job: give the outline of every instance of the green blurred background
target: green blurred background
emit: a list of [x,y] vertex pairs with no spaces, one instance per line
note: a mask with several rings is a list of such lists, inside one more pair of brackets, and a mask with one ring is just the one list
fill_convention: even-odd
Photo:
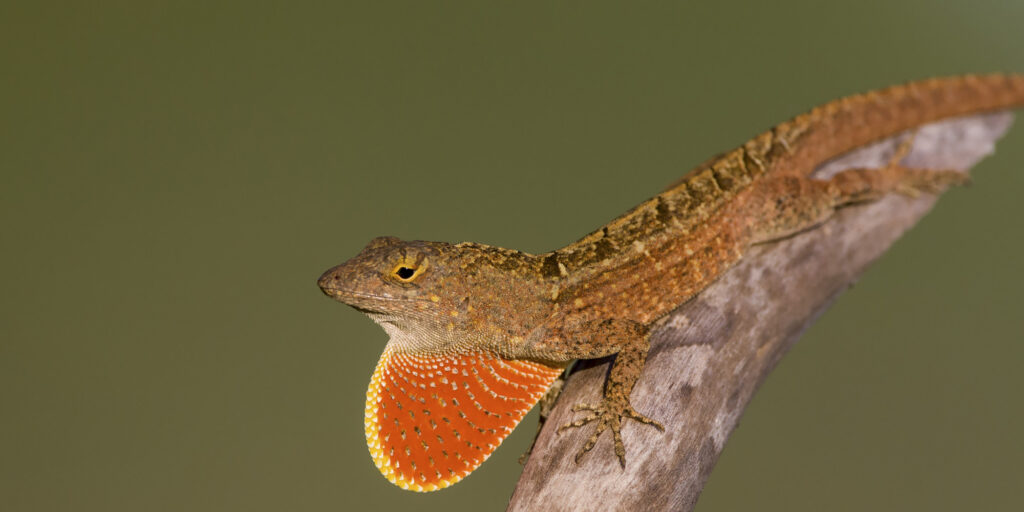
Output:
[[[451,241],[471,240],[529,251],[546,251],[573,240],[660,190],[692,166],[801,111],[842,95],[929,75],[1024,69],[1024,3],[1004,0],[856,2],[515,3],[349,3],[9,2],[0,7],[0,262],[0,509],[15,511],[82,510],[500,510],[511,494],[536,419],[532,416],[482,468],[452,489],[424,495],[402,491],[377,474],[364,445],[362,421],[365,386],[387,336],[364,316],[321,295],[314,282],[321,271],[351,256],[376,235]],[[1006,510],[1019,506],[1024,474],[1024,413],[1022,409],[1024,241],[1024,127],[1018,125],[975,173],[975,187],[953,191],[800,341],[755,397],[707,486],[697,510]]]

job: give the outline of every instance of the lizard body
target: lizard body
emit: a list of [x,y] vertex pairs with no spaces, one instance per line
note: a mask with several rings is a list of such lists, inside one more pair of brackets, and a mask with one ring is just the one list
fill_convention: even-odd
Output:
[[740,258],[748,247],[798,232],[825,221],[837,207],[891,193],[937,192],[966,178],[953,171],[913,169],[900,166],[898,159],[883,169],[849,169],[827,180],[811,180],[808,175],[823,162],[859,146],[943,118],[1024,105],[1024,75],[961,76],[916,82],[834,101],[788,121],[695,169],[669,190],[643,203],[598,230],[559,250],[537,255],[471,243],[405,242],[388,236],[373,240],[359,255],[323,274],[318,284],[326,294],[365,312],[391,335],[367,392],[366,437],[376,465],[390,481],[410,490],[434,490],[456,483],[486,459],[571,361],[615,355],[600,404],[575,407],[589,413],[562,429],[596,423],[595,432],[577,456],[577,463],[605,430],[612,430],[616,455],[624,466],[625,450],[618,430],[626,417],[663,429],[662,425],[632,409],[629,398],[647,356],[649,333],[657,321],[701,291]]

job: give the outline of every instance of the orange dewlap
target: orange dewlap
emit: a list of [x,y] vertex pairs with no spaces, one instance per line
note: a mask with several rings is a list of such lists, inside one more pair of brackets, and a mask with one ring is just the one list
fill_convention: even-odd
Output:
[[560,373],[561,369],[530,361],[504,359],[491,353],[478,351],[428,357],[396,352],[389,347],[385,349],[372,377],[367,393],[365,431],[369,450],[380,472],[393,483],[406,489],[418,491],[432,491],[444,488],[460,480],[479,466],[496,448],[543,395]]

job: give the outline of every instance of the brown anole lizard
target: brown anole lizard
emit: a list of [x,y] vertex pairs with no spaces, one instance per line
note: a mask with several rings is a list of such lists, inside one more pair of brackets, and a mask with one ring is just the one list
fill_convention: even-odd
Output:
[[594,432],[576,457],[577,463],[605,431],[610,429],[619,462],[625,464],[625,448],[620,435],[621,422],[631,419],[662,430],[664,426],[632,408],[629,397],[646,361],[649,332],[657,321],[701,291],[738,260],[749,246],[788,236],[826,221],[836,208],[893,193],[935,193],[966,179],[956,171],[907,168],[896,158],[883,169],[848,169],[826,180],[810,179],[810,172],[825,161],[860,146],[939,119],[1024,105],[1024,75],[974,75],[916,82],[834,101],[778,126],[695,169],[671,189],[643,203],[593,233],[559,250],[537,255],[472,243],[408,242],[389,237],[375,238],[360,254],[323,274],[318,283],[325,294],[363,311],[384,328],[390,337],[367,389],[365,434],[376,467],[394,484],[422,492],[448,487],[479,467],[573,360],[615,356],[600,403],[575,406],[584,415],[560,429],[594,424]]

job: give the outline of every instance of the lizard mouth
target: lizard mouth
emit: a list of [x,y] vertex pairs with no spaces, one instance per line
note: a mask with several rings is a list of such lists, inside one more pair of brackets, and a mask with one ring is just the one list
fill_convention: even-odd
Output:
[[340,299],[349,297],[356,298],[362,298],[383,301],[390,301],[403,300],[398,298],[360,292],[353,290],[335,287],[321,287],[321,290],[327,295],[331,297]]
[[360,309],[373,309],[372,304],[376,304],[381,305],[401,301],[404,299],[373,294],[347,289],[330,286],[324,286],[320,288],[324,294],[334,299]]
[[324,294],[338,301],[348,305],[363,313],[374,315],[386,314],[394,311],[397,305],[425,301],[425,299],[386,296],[362,292],[349,289],[328,286],[321,288]]

